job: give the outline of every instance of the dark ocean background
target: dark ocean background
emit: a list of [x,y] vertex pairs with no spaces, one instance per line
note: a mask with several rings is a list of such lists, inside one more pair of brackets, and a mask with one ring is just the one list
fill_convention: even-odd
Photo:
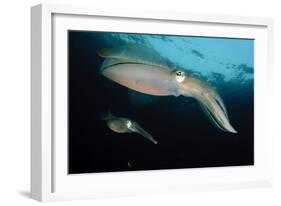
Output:
[[[69,136],[68,149],[69,174],[120,171],[166,169],[209,167],[254,165],[254,137],[253,133],[254,117],[254,40],[244,39],[236,39],[151,35],[142,35],[99,32],[69,31],[68,36],[68,87],[69,91],[68,102],[68,132]],[[180,96],[155,97],[134,92],[109,80],[99,74],[99,70],[104,58],[100,57],[97,52],[103,48],[109,48],[125,44],[128,43],[137,43],[156,50],[165,58],[166,64],[173,68],[185,69],[188,74],[206,81],[216,89],[224,101],[232,126],[239,132],[235,134],[221,131],[212,125],[194,99]],[[156,145],[136,133],[125,134],[115,133],[107,127],[106,122],[101,120],[101,116],[109,110],[117,117],[126,117],[136,121],[158,141]]]

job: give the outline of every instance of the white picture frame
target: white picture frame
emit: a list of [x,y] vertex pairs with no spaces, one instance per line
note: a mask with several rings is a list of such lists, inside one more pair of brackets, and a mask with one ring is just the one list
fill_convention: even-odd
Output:
[[[273,134],[269,132],[267,110],[270,103],[264,96],[271,85],[270,80],[272,76],[273,62],[273,19],[266,18],[180,13],[172,13],[125,10],[119,10],[107,8],[97,8],[78,6],[47,4],[41,4],[31,8],[31,57],[32,84],[31,145],[31,197],[40,201],[46,201],[129,195],[157,193],[167,193],[191,191],[205,191],[219,189],[229,189],[259,187],[269,187],[273,185]],[[66,171],[67,162],[66,133],[63,129],[66,125],[66,112],[59,109],[64,107],[67,92],[65,76],[66,76],[66,40],[64,40],[67,29],[74,27],[81,30],[127,31],[138,32],[142,29],[151,30],[155,22],[163,25],[158,28],[157,33],[170,34],[171,30],[167,29],[166,23],[174,29],[171,34],[186,34],[185,25],[191,24],[195,27],[200,24],[202,28],[195,28],[194,33],[188,31],[193,35],[243,37],[253,37],[257,39],[258,47],[255,52],[255,64],[255,166],[190,169],[132,172],[124,172],[76,175],[68,175]],[[114,21],[121,23],[118,27],[114,26]],[[204,27],[208,28],[208,33]],[[100,22],[96,22],[97,18]]]

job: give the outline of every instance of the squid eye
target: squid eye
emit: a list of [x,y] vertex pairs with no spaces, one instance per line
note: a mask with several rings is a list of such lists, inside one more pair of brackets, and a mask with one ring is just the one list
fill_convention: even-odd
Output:
[[180,83],[185,79],[185,73],[181,71],[177,71],[175,72],[176,76],[176,81]]
[[183,76],[183,72],[181,71],[176,71],[176,75],[179,76]]
[[130,128],[132,124],[130,120],[127,120],[126,124],[127,128]]

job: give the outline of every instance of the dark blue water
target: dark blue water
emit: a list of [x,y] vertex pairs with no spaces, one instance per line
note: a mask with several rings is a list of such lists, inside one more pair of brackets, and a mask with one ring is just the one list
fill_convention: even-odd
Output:
[[[254,117],[254,62],[254,41],[243,39],[210,38],[152,35],[118,34],[114,33],[92,32],[70,31],[68,37],[69,49],[68,53],[69,77],[68,85],[69,91],[68,105],[69,123],[69,143],[68,147],[69,163],[69,174],[82,173],[141,170],[188,168],[250,165],[254,165],[254,137],[253,133]],[[208,82],[216,89],[221,96],[227,109],[231,124],[239,133],[235,134],[221,131],[212,125],[194,99],[180,96],[154,97],[133,92],[124,87],[119,85],[100,75],[99,70],[104,59],[96,53],[101,49],[123,45],[130,42],[140,44],[154,49],[166,58],[166,62],[170,67],[185,69],[187,73]],[[108,109],[116,116],[132,118],[145,128],[158,142],[157,146],[136,133],[124,134],[112,132],[100,118]]]

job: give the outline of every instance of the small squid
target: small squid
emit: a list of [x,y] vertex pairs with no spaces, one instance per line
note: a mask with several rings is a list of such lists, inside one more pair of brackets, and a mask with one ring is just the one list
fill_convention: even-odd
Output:
[[113,131],[117,133],[137,133],[141,135],[145,138],[149,140],[155,144],[158,144],[158,142],[153,138],[151,134],[150,134],[146,131],[135,121],[125,117],[117,117],[111,114],[112,113],[107,113],[102,119],[106,121],[108,127]]

